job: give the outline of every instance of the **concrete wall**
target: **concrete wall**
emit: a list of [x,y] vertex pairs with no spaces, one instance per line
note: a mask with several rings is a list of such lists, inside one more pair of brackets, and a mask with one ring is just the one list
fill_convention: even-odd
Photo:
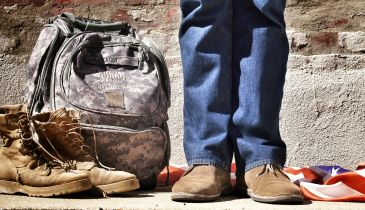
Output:
[[[364,160],[365,148],[365,0],[288,0],[286,14],[288,36],[291,48],[285,92],[281,116],[281,127],[282,135],[288,146],[288,165],[295,166],[322,164],[336,164],[353,169],[359,160]],[[21,94],[25,81],[25,66],[42,25],[51,16],[67,11],[86,17],[109,20],[121,20],[129,22],[138,29],[140,33],[152,38],[158,43],[165,55],[168,63],[171,79],[173,102],[169,112],[172,143],[172,163],[184,163],[182,144],[182,106],[183,98],[181,64],[177,37],[180,15],[178,0],[18,0],[1,0],[0,5],[0,104],[21,102]]]

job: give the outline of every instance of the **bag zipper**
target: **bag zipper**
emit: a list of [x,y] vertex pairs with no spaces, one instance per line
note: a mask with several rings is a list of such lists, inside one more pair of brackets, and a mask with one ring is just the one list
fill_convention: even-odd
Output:
[[78,33],[80,34],[76,34],[71,37],[64,43],[62,45],[60,49],[56,55],[53,65],[51,74],[50,91],[50,105],[52,110],[56,110],[55,99],[55,87],[56,73],[56,69],[58,61],[64,50],[68,44],[69,43],[77,37],[86,33]]
[[147,129],[137,130],[124,127],[112,126],[108,125],[92,124],[93,125],[86,123],[80,123],[81,127],[84,128],[95,128],[105,130],[109,130],[122,131],[130,133],[137,133],[145,131],[157,130],[164,135],[165,138],[166,136],[166,135],[162,128],[156,127],[150,127]]

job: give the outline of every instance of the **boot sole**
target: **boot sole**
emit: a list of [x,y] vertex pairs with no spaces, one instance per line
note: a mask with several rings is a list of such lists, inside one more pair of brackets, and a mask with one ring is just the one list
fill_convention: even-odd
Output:
[[89,179],[84,179],[80,180],[74,181],[67,183],[46,187],[35,187],[24,185],[21,184],[17,182],[0,180],[0,191],[1,193],[10,194],[21,193],[29,195],[27,196],[42,197],[50,197],[74,193],[85,191],[90,189],[93,187]]
[[140,188],[139,182],[137,178],[132,178],[134,179],[125,180],[118,182],[110,184],[102,185],[97,185],[96,187],[100,189],[107,194],[114,194],[119,193],[126,192],[138,189]]
[[255,195],[252,191],[252,190],[248,188],[247,190],[247,194],[255,201],[265,203],[303,203],[304,201],[304,197],[300,195],[291,195],[273,196],[263,196]]
[[180,192],[172,193],[171,195],[171,199],[174,201],[199,201],[197,202],[212,201],[216,200],[221,196],[226,196],[231,194],[232,192],[232,188],[230,187],[228,187],[224,189],[219,193],[212,195],[196,194],[192,193]]

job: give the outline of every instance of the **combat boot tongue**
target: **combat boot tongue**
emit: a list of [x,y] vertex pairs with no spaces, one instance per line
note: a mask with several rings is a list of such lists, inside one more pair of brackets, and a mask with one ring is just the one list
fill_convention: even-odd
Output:
[[84,144],[84,140],[80,133],[80,126],[77,119],[78,117],[78,112],[73,110],[67,111],[64,107],[53,112],[49,112],[41,113],[36,115],[32,118],[35,125],[36,129],[39,134],[41,144],[49,151],[54,155],[57,156],[65,161],[74,160],[82,162],[86,161],[90,162],[94,162],[94,158],[90,147]]
[[90,146],[86,145],[85,141],[80,133],[80,125],[78,122],[79,115],[77,111],[67,110],[64,107],[54,112],[42,113],[33,117],[36,128],[41,134],[41,142],[55,154],[66,162],[71,162],[76,161],[75,165],[76,169],[85,171],[89,174],[89,178],[93,185],[99,188],[108,194],[124,192],[140,188],[139,187],[139,182],[135,175],[122,171],[109,171],[96,166],[95,160],[97,160],[96,155],[96,146],[94,142],[94,154],[92,154],[92,150]]

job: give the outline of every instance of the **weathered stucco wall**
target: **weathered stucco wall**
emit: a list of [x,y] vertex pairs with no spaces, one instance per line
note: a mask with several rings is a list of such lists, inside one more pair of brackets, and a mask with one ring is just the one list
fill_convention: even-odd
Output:
[[[281,127],[282,135],[288,146],[288,165],[297,166],[320,164],[337,164],[353,169],[357,162],[364,159],[365,149],[365,6],[364,0],[288,0],[286,14],[287,28],[291,50],[281,116]],[[152,38],[158,43],[164,53],[168,63],[171,80],[173,102],[169,112],[172,143],[172,163],[184,163],[182,144],[182,106],[183,98],[181,65],[177,35],[180,18],[179,0],[1,0],[0,8],[0,104],[21,102],[21,96],[25,81],[25,66],[42,25],[48,17],[56,15],[63,11],[73,12],[78,15],[97,19],[129,21],[140,33]]]

